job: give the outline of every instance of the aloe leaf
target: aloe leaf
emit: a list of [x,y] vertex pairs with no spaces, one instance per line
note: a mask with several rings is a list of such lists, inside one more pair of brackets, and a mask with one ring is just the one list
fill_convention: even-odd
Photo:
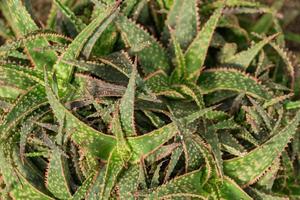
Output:
[[37,71],[31,69],[16,65],[12,64],[2,64],[0,68],[0,79],[4,84],[14,86],[23,90],[27,90],[29,88],[33,86],[37,83],[43,83],[42,74]]
[[[47,17],[46,28],[49,29],[53,30],[55,29],[57,24],[56,23],[57,16],[58,10],[58,8],[55,3],[52,3],[51,6],[50,12]],[[63,0],[59,1],[65,6],[70,6],[73,2],[74,4],[74,0]]]
[[234,181],[229,178],[225,176],[224,179],[224,181],[220,189],[221,197],[225,199],[231,199],[233,198],[247,200],[252,200],[252,199],[246,192],[241,189],[239,185],[234,182]]
[[200,109],[204,108],[204,102],[202,92],[200,87],[199,86],[192,83],[187,83],[185,84],[175,85],[174,87],[178,88],[181,94],[182,94],[186,95],[190,97],[195,101],[197,105]]
[[178,162],[181,155],[182,155],[183,149],[182,147],[177,147],[172,153],[170,161],[168,164],[166,174],[164,178],[164,182],[167,182],[169,179]]
[[153,151],[162,145],[173,137],[177,132],[177,128],[175,124],[171,123],[144,135],[130,138],[128,138],[128,142],[133,152],[132,151],[133,154],[131,158],[131,162],[138,162],[142,156],[144,156]]
[[169,27],[173,28],[175,32],[170,34],[174,34],[174,38],[178,41],[179,47],[185,50],[192,41],[197,34],[199,25],[198,6],[199,1],[197,0],[174,0],[174,1],[170,10],[168,14],[167,19],[165,23],[166,27],[163,33],[163,39],[167,40],[169,36],[168,30],[168,26]]
[[283,102],[284,101],[292,97],[293,96],[295,95],[292,93],[289,94],[280,96],[278,96],[273,98],[263,104],[263,108],[267,109],[265,108],[267,108]]
[[19,143],[20,149],[20,157],[23,163],[24,160],[24,157],[25,151],[28,135],[32,132],[35,127],[33,122],[34,118],[28,120],[24,123],[23,123],[20,129],[20,145]]
[[263,85],[259,83],[259,81],[252,77],[244,73],[234,69],[220,68],[222,69],[213,69],[204,71],[201,75],[199,81],[199,85],[203,93],[209,93],[220,90],[229,90],[241,93],[244,93],[250,96],[261,99],[270,99],[271,95],[268,91]]
[[88,149],[91,153],[100,157],[106,161],[110,153],[116,144],[116,140],[113,136],[102,133],[94,129],[81,121],[62,105],[55,95],[50,87],[46,76],[45,75],[46,89],[47,97],[50,104],[56,117],[60,120],[65,116],[65,126],[67,132],[71,133],[71,139],[77,144],[83,148]]
[[145,161],[150,164],[150,163],[152,164],[159,161],[163,158],[168,156],[172,154],[173,150],[175,150],[179,145],[179,143],[174,142],[174,143],[163,145],[156,150],[157,151],[151,152],[149,156],[145,158]]
[[141,44],[145,44],[146,42],[146,47],[136,52],[132,52],[133,54],[138,56],[142,66],[143,71],[147,75],[161,69],[166,72],[169,72],[170,68],[169,62],[166,51],[164,49],[152,36],[136,24],[128,19],[127,17],[120,15],[116,21],[117,26],[120,30],[124,41],[129,45],[131,49],[139,49]]
[[90,95],[97,99],[107,96],[114,97],[120,97],[123,95],[124,95],[126,88],[123,86],[118,85],[103,81],[99,79],[96,79],[92,77],[86,75],[80,74],[76,74],[75,76],[75,80],[79,82],[85,90],[87,90]]
[[[18,37],[24,36],[31,32],[38,30],[37,26],[32,19],[20,0],[10,0],[6,1],[2,1],[0,5],[5,10],[9,10],[9,20],[14,31]],[[43,52],[39,52],[34,49],[37,47],[41,47],[50,46],[46,39],[41,38],[26,42],[26,47],[29,53],[29,57],[36,67],[38,69],[42,70],[46,66],[49,70],[57,58],[56,54],[51,51],[47,51],[47,53]]]
[[206,199],[203,195],[207,196],[206,195],[200,183],[202,182],[203,176],[203,170],[198,170],[191,172],[181,176],[175,178],[163,185],[158,187],[152,192],[146,195],[146,199],[158,199],[171,198],[175,198],[194,197],[198,199]]
[[35,86],[29,90],[26,93],[19,97],[16,103],[6,115],[3,122],[1,126],[1,136],[2,140],[4,140],[10,137],[13,132],[12,133],[13,128],[21,122],[23,118],[34,111],[42,106],[47,104],[47,99],[45,95],[45,91],[43,86]]
[[[42,184],[40,184],[41,181],[38,176],[35,170],[31,167],[29,172],[29,169],[22,166],[20,159],[14,151],[13,158],[6,154],[10,154],[12,153],[7,151],[10,150],[15,151],[5,144],[1,144],[0,158],[1,168],[1,175],[5,182],[6,186],[10,193],[10,196],[16,199],[27,199],[31,198],[45,200],[54,200],[45,189]],[[33,177],[34,181],[40,181],[38,185],[37,185],[30,181]],[[18,166],[22,168],[22,169],[14,167],[12,164],[12,161],[16,165],[18,161]],[[31,174],[31,177],[25,176],[28,174],[23,174],[23,170],[27,170],[25,173]]]
[[151,122],[156,128],[163,127],[161,126],[165,125],[165,122],[158,116],[154,113],[150,111],[144,110],[143,111],[143,112]]
[[[121,85],[128,82],[128,78],[121,72],[117,70],[116,70],[110,66],[105,64],[100,64],[92,62],[74,61],[63,61],[67,64],[77,67],[83,72],[89,72],[94,75],[104,80],[104,81],[111,82]],[[86,75],[84,76],[81,74],[75,74],[75,78],[78,83],[80,84],[85,82],[84,80],[80,80],[86,77],[90,77]],[[99,80],[95,80],[97,81],[92,81],[95,82],[102,82]],[[118,87],[122,87],[124,86],[120,86]],[[92,78],[87,78],[90,79]]]
[[[131,162],[136,163],[143,155],[144,157],[148,154],[157,149],[162,145],[173,137],[178,133],[178,129],[176,123],[174,122],[169,124],[168,124],[159,129],[157,129],[147,134],[141,136],[133,137],[128,137],[128,143],[132,150],[132,153]],[[185,117],[178,119],[179,122],[184,124],[188,124],[193,122],[197,119],[206,115],[206,114],[212,110],[212,108],[205,108],[207,109],[203,109]]]
[[[270,167],[276,158],[280,155],[284,148],[294,135],[299,123],[300,119],[300,112],[298,112],[292,121],[283,129],[263,144],[242,157],[238,157],[233,159],[224,161],[224,173],[228,176],[232,178],[239,184],[244,185],[248,185],[256,182],[258,178],[262,176],[265,171]],[[261,158],[258,161],[257,158]]]
[[93,183],[94,173],[91,173],[85,180],[82,184],[76,191],[74,195],[72,196],[71,200],[81,200],[85,198],[86,194],[90,188],[92,183]]
[[71,197],[71,192],[69,188],[69,178],[66,174],[66,170],[67,164],[65,159],[61,153],[62,152],[56,151],[58,150],[53,150],[49,161],[46,177],[46,185],[49,190],[55,195],[55,197],[63,199],[67,199]]
[[76,16],[66,5],[59,0],[55,0],[53,1],[55,4],[60,10],[72,23],[75,27],[78,32],[79,32],[85,28],[86,26],[87,25],[83,23],[81,19]]
[[273,42],[270,43],[270,44],[282,59],[286,66],[287,71],[290,77],[290,84],[292,89],[294,88],[295,84],[295,70],[292,62],[291,61],[287,51],[280,47],[280,46]]
[[162,166],[164,163],[164,161],[161,161],[156,167],[156,169],[155,169],[151,180],[150,187],[151,188],[157,187],[159,185],[160,173]]
[[262,48],[273,40],[278,34],[273,34],[275,35],[270,36],[255,44],[248,49],[241,52],[233,56],[226,59],[225,62],[227,64],[235,66],[240,67],[243,69],[247,69],[251,63],[252,61],[256,56],[262,49]]
[[267,128],[271,131],[272,129],[272,123],[273,121],[265,110],[259,105],[258,104],[254,99],[250,98],[249,99],[251,103],[252,103],[254,108],[256,111],[260,116],[263,120]]
[[24,91],[18,88],[10,86],[6,86],[0,85],[0,97],[4,98],[17,99],[17,97],[21,95],[21,94],[25,92]]
[[300,108],[300,101],[289,101],[285,103],[284,106],[287,110],[296,109]]
[[215,162],[215,163],[217,170],[219,176],[223,177],[224,173],[223,172],[223,163],[222,154],[221,150],[220,143],[217,133],[213,130],[208,130],[201,133],[201,134],[206,142],[211,146],[211,150],[214,156]]
[[133,64],[132,69],[131,76],[124,95],[123,96],[120,103],[120,116],[123,130],[124,130],[126,136],[132,136],[136,135],[134,115],[134,111],[135,93],[135,87],[137,72],[136,66],[134,65]]
[[[50,31],[46,31],[38,30],[33,32],[21,37],[22,38],[18,38],[13,41],[8,41],[0,47],[0,55],[4,57],[6,57],[10,56],[23,59],[27,59],[27,56],[21,52],[17,51],[17,49],[26,46],[26,43],[39,39],[45,39],[50,42],[52,42],[58,45],[58,44],[62,45],[72,41],[71,39],[66,36],[62,35]],[[35,51],[42,50],[47,53],[47,50],[52,50],[50,49],[54,47],[50,45],[46,46],[39,46],[33,47]]]
[[175,83],[180,81],[182,78],[186,78],[187,74],[186,69],[186,64],[184,55],[179,43],[178,42],[174,35],[173,31],[171,31],[171,36],[174,48],[176,59],[176,65],[175,69],[172,73],[171,77],[171,81],[175,82]]
[[[157,94],[157,95],[161,94],[165,94],[169,92],[170,88],[169,84],[168,83],[168,76],[163,70],[159,70],[150,74],[145,78],[144,78],[146,86],[151,89],[152,92]],[[181,96],[183,95],[178,95]]]
[[122,12],[127,16],[129,16],[131,14],[135,7],[138,2],[137,0],[126,0],[122,5]]
[[217,9],[214,13],[202,28],[194,40],[189,46],[185,53],[186,64],[187,66],[188,79],[195,80],[198,78],[200,71],[201,71],[204,64],[207,52],[210,45],[211,40],[216,28],[220,18],[222,14],[223,7]]
[[[280,1],[273,2],[273,4],[271,8],[270,9],[271,12],[264,14],[255,24],[252,28],[252,32],[255,32],[259,34],[267,33],[272,26],[272,25],[276,26],[275,24],[276,18],[276,14],[283,6],[284,5],[284,1],[282,0],[278,0]],[[277,31],[280,32],[282,31]]]
[[[46,184],[47,188],[51,191],[54,196],[61,199],[67,199],[71,197],[71,193],[69,184],[70,178],[70,174],[66,157],[57,149],[59,147],[57,147],[53,149],[49,159],[48,167],[46,173]],[[59,121],[60,125],[56,138],[56,140],[57,144],[62,146],[64,143],[64,135],[63,131],[64,125],[64,119],[65,121],[64,117],[63,120]]]
[[274,161],[274,163],[266,173],[263,177],[261,177],[259,181],[255,184],[259,187],[257,188],[262,188],[268,191],[270,191],[272,188],[277,174],[280,169],[281,166],[280,159],[278,159]]
[[232,136],[232,134],[225,132],[219,135],[219,139],[221,143],[222,150],[223,150],[230,153],[230,154],[238,156],[243,156],[245,152],[245,151],[244,147],[240,144],[236,138]]
[[85,199],[92,200],[97,200],[101,198],[104,179],[104,177],[106,170],[106,166],[102,167],[104,168],[99,169],[93,179],[94,179],[92,184],[88,191],[87,195],[86,195]]
[[[85,47],[83,50],[83,54],[85,57],[89,57],[89,55],[100,56],[107,55],[112,52],[116,42],[117,42],[118,36],[117,28],[116,28],[115,24],[110,24],[106,29],[101,35],[101,37],[96,36],[97,34],[92,38],[90,39],[89,43],[93,43],[96,42],[95,45],[88,45],[86,49]],[[94,1],[95,5],[92,15],[92,19],[99,15],[104,14],[105,10],[114,5],[114,1],[106,2]],[[125,2],[121,5],[121,9],[122,11],[122,6]],[[90,48],[94,46],[92,49]]]
[[117,179],[117,178],[124,166],[123,165],[123,157],[118,154],[118,150],[116,149],[114,149],[111,153],[110,157],[109,157],[104,176],[103,185],[101,188],[101,198],[99,199],[109,199],[111,191],[113,188]]
[[[226,6],[233,7],[247,7],[260,8],[264,6],[260,3],[255,1],[243,0],[227,0],[226,2]],[[213,7],[218,7],[222,5],[223,4],[223,0],[218,0],[214,2],[210,5]]]
[[[213,155],[211,151],[211,147],[208,146],[202,139],[199,135],[195,134],[196,135],[190,135],[186,136],[185,142],[188,143],[192,144],[192,145],[195,149],[197,154],[193,156],[196,157],[198,161],[200,156],[202,160],[202,163],[204,160],[204,165],[205,167],[203,173],[203,178],[201,184],[203,186],[208,183],[211,178],[215,178],[219,176],[217,167],[214,164],[214,159]],[[189,155],[190,157],[190,152]]]
[[117,144],[117,152],[118,156],[120,156],[122,160],[124,165],[126,165],[131,156],[131,151],[126,139],[124,132],[123,132],[119,114],[119,109],[117,108],[112,119],[111,125],[112,127],[112,133],[116,136]]
[[116,187],[119,188],[119,192],[118,197],[119,198],[122,200],[134,200],[134,197],[135,193],[138,189],[139,181],[137,181],[139,178],[139,165],[130,165],[128,169],[121,173],[117,183],[116,182]]
[[78,164],[81,172],[85,178],[89,177],[90,174],[96,171],[99,167],[99,163],[96,157],[89,152],[79,147],[79,152],[78,152],[80,157],[79,158],[79,162]]
[[[115,43],[117,39],[117,34],[116,27],[111,22],[109,25],[102,27],[97,28],[94,33],[89,39],[86,43],[82,51],[82,53],[86,58],[90,57],[93,50],[95,49],[94,53],[97,53],[101,55],[106,54],[110,52],[109,50],[112,50]],[[97,17],[101,16],[105,17],[107,10],[111,10],[114,6],[113,3],[112,5],[106,6],[102,6],[99,8],[97,8]]]
[[73,70],[73,66],[68,65],[62,62],[62,60],[69,60],[76,59],[79,55],[87,41],[94,35],[96,30],[105,30],[106,28],[112,21],[116,16],[118,12],[116,8],[111,9],[106,10],[105,15],[100,15],[91,22],[86,28],[82,30],[68,47],[66,51],[64,52],[59,60],[54,66],[55,71],[57,72],[57,76],[62,80],[62,83],[65,83],[71,80]]

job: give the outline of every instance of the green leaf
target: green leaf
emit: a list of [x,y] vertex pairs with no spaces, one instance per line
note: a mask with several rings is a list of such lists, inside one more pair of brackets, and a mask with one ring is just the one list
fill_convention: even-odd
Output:
[[270,191],[272,188],[278,172],[279,171],[281,166],[280,159],[276,159],[273,164],[263,177],[261,177],[259,181],[255,184],[259,187],[257,188],[262,188],[268,191]]
[[[2,177],[3,178],[7,188],[10,193],[10,196],[16,199],[31,199],[50,200],[54,200],[45,189],[43,184],[40,183],[44,181],[40,179],[39,174],[36,173],[36,169],[32,168],[29,166],[26,167],[22,165],[19,157],[17,157],[16,151],[10,148],[7,144],[1,144],[0,159],[0,164],[1,168],[0,169]],[[10,156],[11,153],[13,154],[11,158]],[[13,152],[8,152],[10,151],[15,151]]]
[[119,193],[118,198],[120,198],[122,200],[134,200],[134,195],[137,190],[138,190],[139,180],[138,182],[139,176],[139,165],[130,165],[128,169],[124,170],[125,171],[121,173],[117,183],[116,182],[116,187],[119,188]]
[[133,70],[132,68],[131,76],[124,95],[123,96],[120,103],[120,116],[123,130],[124,130],[126,136],[132,136],[136,135],[135,125],[134,114],[135,93],[135,87],[137,72],[136,65],[132,65]]
[[113,136],[102,133],[98,131],[81,121],[62,105],[53,92],[49,85],[46,74],[45,76],[46,88],[47,97],[55,115],[58,120],[62,120],[65,115],[65,123],[66,131],[71,134],[71,139],[78,145],[85,149],[87,149],[94,155],[96,155],[105,160],[107,160],[112,150],[116,144],[116,140]]
[[[114,44],[117,39],[116,27],[109,21],[107,22],[111,24],[105,26],[101,26],[95,30],[94,34],[92,35],[86,43],[83,49],[82,53],[86,58],[90,57],[93,50],[94,49],[95,49],[95,53],[103,54],[108,53],[108,51],[113,49]],[[102,16],[104,20],[105,19],[107,14],[107,10],[113,10],[113,9],[116,5],[112,4],[109,6],[103,6],[97,10],[97,17]],[[105,51],[104,48],[108,48]]]
[[10,86],[8,86],[0,85],[0,97],[4,98],[17,99],[17,97],[21,95],[21,94],[25,92],[21,90],[21,89]]
[[[128,143],[131,148],[133,152],[131,159],[131,162],[135,163],[140,160],[140,158],[144,156],[144,157],[151,152],[152,152],[157,149],[173,137],[178,133],[178,129],[176,124],[177,123],[173,122],[171,123],[166,125],[159,129],[157,129],[149,133],[142,135],[143,136],[132,137],[126,138],[128,139]],[[193,122],[197,119],[204,116],[213,109],[211,108],[207,108],[200,110],[189,115],[185,117],[178,119],[178,121],[184,124],[189,124]]]
[[263,48],[266,44],[270,43],[278,34],[274,34],[274,35],[268,37],[257,43],[256,43],[248,49],[238,53],[238,54],[235,55],[226,59],[225,62],[226,64],[234,66],[240,67],[243,69],[247,69],[251,63],[252,61],[256,56]]
[[211,147],[212,154],[214,155],[215,165],[215,166],[217,169],[218,175],[221,177],[223,177],[224,173],[223,172],[223,162],[221,148],[220,142],[217,134],[215,130],[209,129],[211,130],[203,131],[201,134],[201,135],[203,138]]
[[192,41],[197,34],[199,25],[198,6],[199,1],[197,0],[174,0],[173,4],[169,12],[168,13],[167,19],[165,23],[166,27],[163,33],[164,40],[167,40],[169,36],[168,29],[171,28],[174,30],[173,36],[176,40],[177,41],[180,48],[186,50],[188,46]]
[[74,200],[81,200],[85,198],[86,194],[90,188],[93,182],[94,174],[95,173],[91,173],[85,180],[82,184],[76,191],[74,195],[73,195],[71,199]]
[[116,21],[117,26],[120,30],[124,41],[128,44],[131,49],[139,49],[141,44],[147,44],[145,48],[136,52],[132,52],[133,55],[137,55],[142,66],[143,72],[147,75],[161,69],[166,72],[169,72],[170,68],[168,57],[166,52],[164,48],[148,33],[139,26],[133,22],[128,19],[127,17],[120,15]]
[[[273,194],[271,193],[269,194],[264,192],[256,189],[255,188],[251,188],[249,192],[249,193],[254,199],[261,200],[285,200],[290,198],[287,196],[279,196],[275,194],[277,193]],[[290,197],[292,196],[291,194]]]
[[144,135],[130,138],[128,138],[128,142],[133,152],[132,151],[133,154],[131,158],[131,162],[138,162],[142,156],[145,156],[159,147],[176,135],[177,131],[177,128],[174,123],[171,123],[153,131]]
[[60,10],[70,21],[75,27],[78,32],[81,32],[86,26],[87,25],[83,23],[81,19],[76,16],[66,5],[59,0],[55,0],[53,1],[55,4]]
[[112,133],[116,136],[117,144],[116,149],[118,156],[122,159],[123,163],[123,165],[127,165],[127,163],[129,160],[131,156],[131,150],[126,140],[126,138],[121,125],[119,113],[119,109],[117,108],[115,111],[111,124],[112,128]]
[[179,90],[181,94],[189,96],[193,100],[195,101],[197,105],[200,109],[204,108],[204,102],[202,92],[200,87],[199,86],[192,83],[184,83],[186,84],[176,85],[174,87]]
[[[112,52],[116,42],[118,38],[118,33],[115,24],[110,24],[104,31],[101,35],[101,37],[97,36],[100,32],[90,39],[88,43],[90,43],[92,44],[85,47],[82,52],[85,57],[89,57],[90,55],[91,54],[96,56],[100,56],[107,55]],[[105,14],[105,10],[114,5],[114,1],[103,3],[99,1],[94,1],[95,5],[93,12],[92,18],[94,18],[99,15],[103,15],[104,12]],[[96,41],[95,45],[91,45],[95,42]],[[121,6],[121,11],[122,9],[122,5],[124,5],[123,3]]]
[[127,16],[129,16],[132,12],[136,6],[136,4],[140,1],[134,0],[126,0],[122,5],[122,12]]
[[47,104],[47,97],[46,99],[45,91],[43,86],[37,85],[30,89],[26,93],[19,97],[15,104],[11,109],[6,115],[1,125],[1,140],[4,141],[10,137],[10,136],[15,133],[12,131],[22,120],[26,116],[42,106]]
[[[60,150],[58,148],[60,147],[55,147],[52,151],[52,152],[49,159],[48,168],[46,172],[46,185],[50,192],[51,191],[54,196],[61,199],[67,199],[71,197],[70,183],[70,173],[66,157],[62,154]],[[59,121],[60,125],[56,138],[56,141],[58,145],[63,146],[64,144],[64,133],[63,133],[65,118],[63,118],[62,121]]]
[[203,170],[197,170],[192,172],[191,172],[181,176],[175,178],[163,185],[158,187],[152,192],[146,195],[147,200],[148,199],[156,199],[179,198],[190,197],[194,197],[198,199],[204,199],[205,192],[204,192],[202,187],[201,184],[200,184],[203,178]]
[[217,9],[203,27],[194,40],[190,45],[185,53],[186,63],[187,67],[188,79],[195,80],[197,79],[204,64],[208,49],[210,45],[211,40],[216,28],[220,18],[222,14],[223,7],[222,7],[218,9]]
[[[227,0],[226,2],[226,6],[233,7],[249,7],[258,8],[265,7],[260,3],[255,1],[243,0]],[[218,0],[214,2],[210,5],[213,7],[218,7],[222,5],[224,1],[222,0]]]
[[106,10],[105,14],[97,16],[86,28],[82,30],[68,47],[66,51],[62,54],[60,59],[58,61],[54,66],[54,68],[57,73],[57,77],[63,82],[60,83],[64,84],[70,81],[72,77],[73,70],[73,66],[68,65],[62,62],[62,60],[72,60],[77,58],[88,40],[94,36],[96,30],[98,30],[97,33],[99,33],[99,30],[105,30],[107,27],[112,21],[116,16],[118,12],[116,8],[114,7],[115,8]]
[[220,189],[220,194],[223,199],[239,199],[248,200],[252,200],[252,199],[246,192],[241,189],[239,185],[234,182],[234,181],[229,178],[225,176],[223,182],[223,183]]
[[182,147],[177,147],[172,153],[170,161],[168,164],[166,174],[164,178],[164,182],[167,182],[169,179],[178,162],[181,155],[182,155],[183,149]]
[[104,181],[104,177],[106,170],[106,166],[102,167],[104,168],[99,169],[94,177],[93,183],[92,184],[88,191],[87,195],[86,195],[85,199],[92,200],[97,200],[101,198],[103,185]]
[[274,2],[273,3],[272,7],[270,10],[271,12],[264,14],[255,24],[252,28],[251,31],[260,34],[267,33],[272,27],[272,25],[276,26],[275,23],[276,15],[279,10],[283,7],[284,3],[284,1],[283,0],[279,0]]
[[103,185],[101,188],[101,199],[106,200],[104,199],[109,199],[111,191],[113,188],[117,179],[117,178],[124,166],[123,165],[123,158],[118,154],[118,150],[116,149],[114,149],[109,157],[104,176]]
[[32,87],[37,83],[43,83],[42,74],[38,71],[34,70],[24,67],[12,64],[2,64],[0,67],[0,80],[7,86],[13,86],[22,90],[27,90]]
[[173,72],[172,71],[171,80],[172,82],[176,83],[180,82],[181,79],[186,78],[187,74],[186,68],[186,64],[184,55],[179,43],[178,42],[174,36],[173,29],[171,32],[171,40],[172,40],[175,52],[176,60],[176,66]]
[[[47,41],[55,43],[52,45],[60,46],[58,45],[62,46],[72,40],[66,36],[58,34],[54,32],[48,31],[38,30],[24,36],[20,38],[15,39],[12,41],[8,40],[7,42],[0,47],[0,55],[6,58],[10,56],[22,59],[27,59],[27,54],[26,56],[23,52],[19,52],[18,49],[26,46],[26,43],[30,42],[34,40],[42,39],[46,39]],[[35,51],[43,51],[47,53],[47,50],[55,47],[56,46],[47,45],[49,46],[44,46],[40,47],[40,46],[33,47]],[[6,63],[7,64],[10,62]]]
[[263,85],[259,83],[259,81],[252,77],[244,73],[234,69],[221,68],[219,69],[212,69],[204,71],[201,75],[199,81],[199,85],[203,93],[205,94],[221,90],[229,90],[241,93],[245,93],[250,96],[260,99],[270,99],[271,95],[268,91]]
[[[56,23],[57,19],[58,7],[54,4],[56,3],[52,3],[51,6],[50,13],[48,15],[46,25],[47,25],[46,28],[49,29],[53,30],[55,29],[57,24]],[[70,4],[74,3],[73,1],[75,0],[61,0],[61,3],[65,6],[70,6]]]
[[[11,25],[18,38],[24,36],[39,29],[32,19],[30,15],[22,4],[22,1],[18,0],[9,0],[7,1],[2,1],[0,4],[3,10],[8,10],[10,16],[6,16]],[[26,42],[26,47],[28,51],[30,59],[34,64],[37,69],[43,70],[44,66],[50,69],[51,66],[53,65],[57,58],[57,57],[54,51],[40,52],[35,50],[36,47],[45,47],[50,45],[45,38],[39,38],[34,40]]]
[[[289,76],[290,76],[290,85],[292,89],[294,88],[295,80],[295,70],[292,62],[289,55],[288,56],[288,52],[275,42],[269,42],[270,46],[276,51],[281,58],[284,63],[285,63],[287,69],[285,70],[287,71]],[[257,37],[262,39],[266,39],[264,37],[260,36],[261,35],[253,34]]]
[[[258,178],[262,176],[263,174],[272,164],[280,155],[284,148],[288,143],[291,139],[295,133],[299,123],[300,119],[300,112],[298,112],[292,121],[283,129],[263,144],[242,157],[239,157],[224,161],[224,171],[226,175],[234,179],[238,184],[243,185],[248,185],[256,182]],[[256,158],[260,158],[259,160]]]
[[300,108],[300,101],[289,101],[285,103],[284,106],[287,110],[296,109]]
[[62,155],[60,151],[54,149],[51,155],[49,160],[48,169],[46,173],[46,185],[49,190],[56,197],[62,199],[67,199],[71,197],[71,192],[69,186],[70,176],[66,173],[68,173],[66,158]]

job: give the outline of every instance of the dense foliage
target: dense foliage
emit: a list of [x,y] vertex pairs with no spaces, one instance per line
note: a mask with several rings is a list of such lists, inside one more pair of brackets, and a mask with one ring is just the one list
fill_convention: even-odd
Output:
[[53,0],[51,10],[46,23],[42,27],[29,0],[0,0],[0,7],[4,18],[0,22],[0,34],[4,42],[0,49],[0,111],[1,115],[0,142],[1,199],[71,199],[235,199],[300,199],[300,135],[298,130],[300,121],[299,100],[300,79],[296,74],[296,60],[285,48],[285,39],[277,13],[284,1],[276,1],[272,7],[248,0],[118,0]]

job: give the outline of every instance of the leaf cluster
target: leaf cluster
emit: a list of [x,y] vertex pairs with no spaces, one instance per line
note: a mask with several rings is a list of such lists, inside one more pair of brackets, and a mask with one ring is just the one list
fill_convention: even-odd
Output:
[[[297,100],[299,89],[299,78],[296,74],[296,61],[286,49],[284,35],[281,26],[282,22],[276,17],[283,1],[278,1],[271,7],[253,1],[219,0],[215,1],[183,0],[83,0],[54,0],[46,24],[41,28],[38,24],[30,0],[0,0],[0,8],[5,19],[0,21],[0,34],[5,42],[0,47],[0,165],[1,199],[66,199],[70,200],[95,199],[299,199],[300,139],[299,131],[300,115],[300,104]],[[250,16],[260,20],[251,20]]]

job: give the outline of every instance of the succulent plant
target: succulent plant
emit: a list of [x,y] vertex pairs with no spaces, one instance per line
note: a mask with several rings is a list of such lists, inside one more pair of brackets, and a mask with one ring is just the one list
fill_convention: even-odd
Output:
[[[281,6],[277,3],[272,8],[253,1],[219,0],[215,1],[183,0],[93,0],[89,1],[63,0],[54,0],[46,24],[41,28],[38,24],[30,1],[10,0],[0,0],[0,8],[5,19],[0,24],[0,33],[5,42],[0,48],[0,88],[1,136],[0,145],[1,199],[182,199],[273,199],[300,198],[299,175],[299,140],[300,104],[297,98],[299,79],[295,73],[295,62],[285,48],[285,42],[278,19],[274,17]],[[260,21],[249,20],[249,16],[261,16]]]

